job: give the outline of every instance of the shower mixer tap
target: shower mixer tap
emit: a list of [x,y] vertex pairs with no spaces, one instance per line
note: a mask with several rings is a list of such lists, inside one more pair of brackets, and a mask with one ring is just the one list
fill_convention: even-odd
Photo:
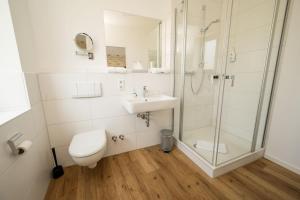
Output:
[[223,75],[224,77],[224,79],[231,80],[231,87],[234,87],[235,77],[235,75]]
[[219,75],[215,74],[213,76],[212,74],[212,79],[216,80],[219,79]]

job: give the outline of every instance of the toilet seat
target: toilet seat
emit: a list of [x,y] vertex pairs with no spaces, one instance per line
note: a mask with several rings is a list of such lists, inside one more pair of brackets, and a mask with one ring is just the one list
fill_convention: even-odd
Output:
[[69,147],[69,152],[72,157],[74,157],[81,158],[90,156],[100,151],[104,148],[106,147],[106,135],[105,130],[95,130],[87,132],[81,133],[80,133],[74,136]]

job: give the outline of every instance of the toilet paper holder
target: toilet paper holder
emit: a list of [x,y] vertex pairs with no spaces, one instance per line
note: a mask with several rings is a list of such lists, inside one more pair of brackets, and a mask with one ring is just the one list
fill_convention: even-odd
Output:
[[24,153],[27,149],[29,149],[32,143],[32,142],[27,140],[23,141],[20,141],[20,138],[24,135],[21,133],[17,133],[11,137],[7,142],[11,150],[14,155],[20,155]]

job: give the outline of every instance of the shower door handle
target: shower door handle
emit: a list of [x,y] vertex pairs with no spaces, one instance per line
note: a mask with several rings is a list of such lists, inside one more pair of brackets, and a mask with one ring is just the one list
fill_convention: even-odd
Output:
[[224,75],[224,78],[227,79],[231,80],[231,87],[234,87],[235,79],[235,75]]

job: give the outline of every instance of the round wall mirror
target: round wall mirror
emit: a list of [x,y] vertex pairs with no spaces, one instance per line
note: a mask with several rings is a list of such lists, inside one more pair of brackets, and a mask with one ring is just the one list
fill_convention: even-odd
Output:
[[84,33],[78,33],[75,38],[75,42],[77,47],[81,50],[85,51],[89,51],[92,50],[93,46],[93,41],[92,39],[88,34]]

